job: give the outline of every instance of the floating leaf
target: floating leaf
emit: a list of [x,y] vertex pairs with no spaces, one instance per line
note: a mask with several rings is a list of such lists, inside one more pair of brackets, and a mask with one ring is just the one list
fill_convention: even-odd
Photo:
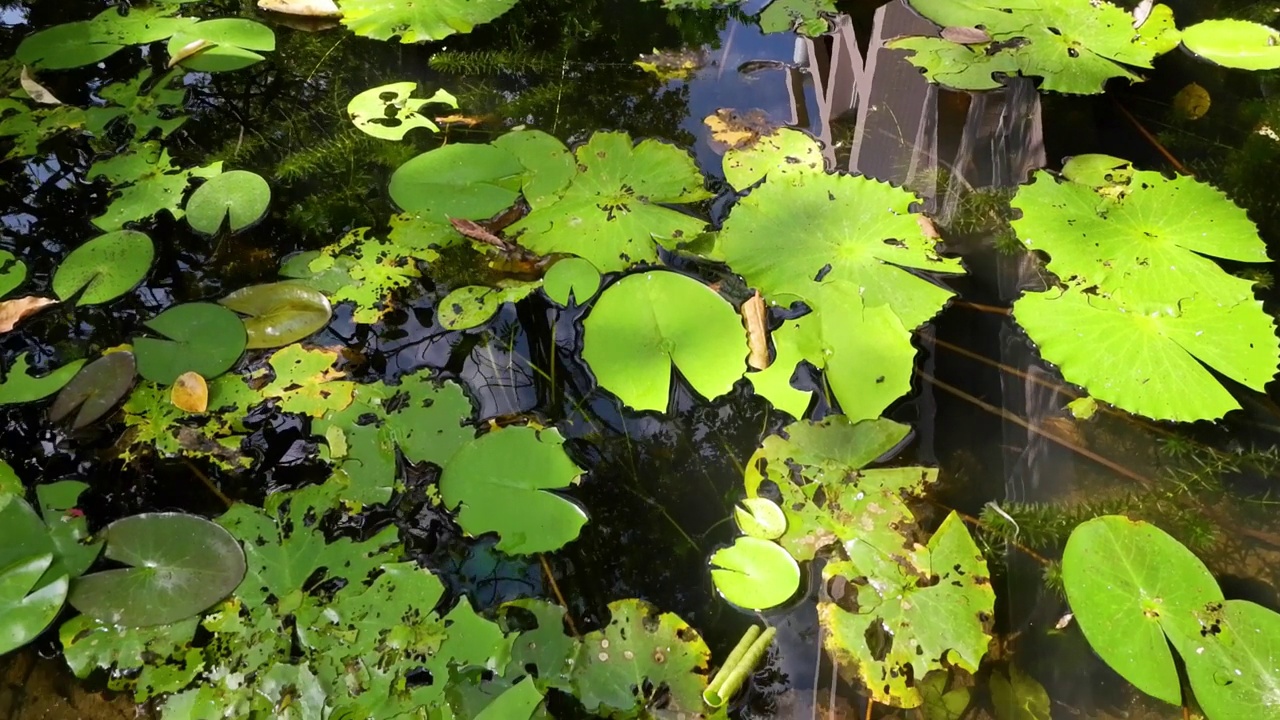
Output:
[[557,261],[547,272],[543,279],[543,291],[555,302],[563,306],[569,306],[571,302],[576,305],[583,305],[595,296],[601,281],[600,272],[588,261],[582,258],[572,257]]
[[279,406],[283,411],[309,415],[316,418],[345,409],[352,403],[355,384],[343,379],[346,374],[333,368],[339,354],[335,351],[320,349],[308,349],[296,344],[291,344],[272,354],[269,361],[274,373],[273,381],[261,388],[261,395],[266,398],[279,398]]
[[506,133],[494,140],[492,145],[508,152],[518,159],[526,172],[521,188],[522,194],[532,209],[537,209],[556,201],[577,173],[577,164],[574,157],[560,140],[542,131],[526,129]]
[[27,277],[27,266],[12,253],[6,250],[0,250],[0,298],[19,287]]
[[437,308],[437,319],[441,326],[449,330],[464,330],[478,327],[486,323],[504,304],[518,302],[542,285],[540,281],[517,283],[508,287],[497,288],[485,286],[466,286],[455,289],[441,300]]
[[755,142],[740,148],[731,148],[725,153],[722,163],[723,172],[726,180],[735,190],[742,191],[752,186],[767,176],[775,180],[805,173],[824,173],[825,163],[821,148],[811,136],[801,131],[789,128],[782,128],[770,134],[760,136]]
[[257,4],[258,8],[265,11],[309,17],[324,18],[341,18],[342,12],[332,0],[258,0]]
[[0,383],[0,405],[24,403],[41,399],[56,392],[68,383],[86,361],[82,359],[70,362],[40,377],[29,375],[28,353],[23,352],[18,355]]
[[123,153],[95,162],[88,171],[89,179],[104,177],[112,183],[112,200],[103,215],[93,219],[94,225],[105,231],[119,230],[128,222],[141,221],[167,209],[175,218],[181,218],[183,214],[180,204],[187,185],[193,177],[209,178],[221,173],[221,160],[199,168],[178,168],[173,165],[167,150],[161,147],[158,142],[150,141],[134,145]]
[[1271,610],[1247,601],[1234,599],[1223,602],[1211,602],[1194,612],[1194,620],[1183,622],[1161,622],[1183,660],[1197,702],[1210,720],[1232,718],[1261,718],[1274,716],[1280,706],[1280,615]]
[[438,125],[420,111],[422,107],[429,104],[443,104],[456,109],[458,105],[456,97],[441,88],[428,98],[413,98],[409,96],[417,89],[417,83],[409,81],[389,84],[369,89],[357,95],[348,103],[347,111],[356,127],[367,134],[384,140],[401,140],[410,129],[424,127],[434,133],[439,131]]
[[574,152],[579,170],[557,201],[536,209],[509,229],[509,233],[519,233],[520,245],[540,254],[570,253],[588,260],[601,272],[621,271],[634,264],[657,261],[656,237],[676,239],[691,238],[703,229],[704,221],[662,206],[657,203],[689,203],[709,197],[693,159],[684,151],[651,138],[634,145],[626,133],[598,132]]
[[196,19],[168,17],[178,9],[172,5],[132,6],[123,16],[117,8],[108,8],[90,20],[65,23],[27,35],[18,46],[16,57],[22,63],[49,69],[64,69],[97,63],[129,45],[140,45],[162,40],[194,24]]
[[[1110,155],[1093,153],[1071,156],[1063,165],[1062,176],[1071,181],[1093,188],[1103,188],[1114,185],[1128,185],[1133,178],[1134,170],[1130,161]],[[1039,181],[1039,175],[1033,181]]]
[[134,140],[142,140],[158,129],[160,138],[167,137],[186,122],[187,116],[182,111],[187,90],[179,84],[178,88],[171,87],[182,74],[182,70],[174,70],[156,79],[149,68],[128,81],[113,83],[98,91],[98,95],[109,104],[104,107],[90,107],[85,112],[85,128],[96,137],[102,137],[107,131],[108,126],[117,121],[119,125],[132,125]]
[[732,306],[711,289],[696,280],[673,272],[657,271],[628,276],[607,287],[584,322],[583,355],[600,385],[631,407],[641,410],[666,410],[674,365],[697,392],[710,399],[727,393],[745,370],[746,339],[744,330]]
[[735,508],[734,515],[740,529],[745,535],[766,540],[774,540],[782,536],[786,530],[787,522],[784,512],[778,505],[768,498],[753,497],[744,499],[741,503],[742,507]]
[[144,279],[154,259],[154,246],[147,234],[130,230],[122,230],[101,235],[74,249],[62,262],[55,273],[52,282],[53,291],[62,300],[68,300],[83,290],[77,300],[77,306],[100,304],[116,298],[132,289]]
[[30,557],[0,569],[0,656],[26,644],[41,634],[58,615],[66,599],[69,581],[65,575],[32,591],[53,561],[52,553]]
[[134,338],[133,343],[139,373],[142,377],[162,385],[172,384],[183,372],[194,371],[206,378],[215,378],[230,369],[240,357],[246,345],[246,333],[244,325],[232,311],[215,304],[196,302],[171,307],[145,323],[146,327],[168,339],[141,337]]
[[1178,625],[1177,617],[1189,618],[1208,603],[1223,601],[1222,591],[1203,563],[1180,543],[1155,526],[1120,516],[1101,516],[1081,524],[1074,529],[1062,554],[1062,583],[1076,620],[1093,649],[1110,667],[1143,692],[1175,705],[1181,704],[1181,683],[1163,628]]
[[238,541],[228,532],[214,523],[195,516],[176,513],[146,513],[114,521],[104,531],[107,558],[132,566],[125,569],[107,570],[78,578],[67,600],[79,611],[102,622],[125,626],[150,626],[177,622],[203,611],[229,594],[245,576],[245,555]]
[[170,38],[167,49],[170,57],[177,57],[182,51],[193,43],[203,41],[208,44],[197,52],[188,54],[181,61],[182,66],[190,70],[205,72],[231,71],[247,67],[265,59],[258,51],[273,51],[275,47],[275,36],[270,27],[254,21],[242,18],[221,18],[201,21],[177,32]]
[[0,334],[11,332],[18,322],[29,316],[50,305],[57,304],[57,300],[35,296],[29,296],[0,301]]
[[79,408],[71,425],[73,431],[85,427],[106,414],[133,388],[136,372],[136,363],[133,353],[128,351],[117,351],[108,353],[82,368],[62,389],[50,408],[49,417],[52,422],[59,422]]
[[246,348],[253,349],[281,347],[303,340],[327,326],[332,314],[330,303],[324,294],[298,282],[284,281],[241,288],[219,300],[220,304],[250,317],[243,321],[247,336]]
[[776,543],[754,537],[738,537],[732,546],[715,551],[710,558],[712,579],[717,589],[725,599],[741,607],[753,610],[762,610],[778,606],[787,601],[798,590],[800,579],[800,568],[788,552]]
[[271,199],[270,187],[262,177],[252,172],[237,170],[223,173],[210,179],[198,187],[187,202],[185,210],[188,222],[194,230],[210,235],[217,234],[226,219],[230,232],[237,232],[255,223],[265,214]]
[[389,191],[394,202],[406,211],[420,214],[438,223],[445,223],[452,217],[476,220],[487,218],[509,207],[517,199],[524,169],[517,158],[506,151],[491,145],[465,144],[451,144],[421,154],[400,166],[392,175]]
[[455,33],[469,33],[477,25],[489,22],[503,14],[515,4],[516,0],[435,0],[429,3],[406,3],[395,0],[339,0],[338,4],[343,14],[341,22],[357,35],[383,41],[398,36],[401,43],[408,44],[441,39]]
[[172,385],[170,397],[174,406],[186,412],[193,413],[204,413],[208,406],[208,389],[205,379],[197,373],[189,371],[179,375]]
[[1197,55],[1219,65],[1232,68],[1251,70],[1272,70],[1280,68],[1280,32],[1268,26],[1257,23],[1234,19],[1212,19],[1195,24],[1182,30],[1182,41],[1186,48]]
[[1186,120],[1198,120],[1208,112],[1211,106],[1211,97],[1208,91],[1202,86],[1194,82],[1190,82],[1174,95],[1171,101],[1173,109],[1178,116]]
[[440,481],[440,490],[445,506],[452,509],[462,505],[456,521],[472,536],[494,531],[500,534],[496,549],[509,554],[529,554],[555,550],[576,539],[587,515],[576,504],[547,490],[564,488],[575,482],[583,471],[563,451],[561,435],[553,429],[538,431],[525,427],[509,427],[480,436],[461,448],[445,466]]
[[22,88],[32,100],[40,104],[57,105],[63,104],[48,89],[38,83],[31,75],[28,68],[24,66],[21,71],[20,76],[20,84]]
[[525,720],[531,717],[534,711],[543,700],[543,696],[536,688],[533,680],[527,678],[520,681],[483,709],[479,714],[475,716],[475,720]]

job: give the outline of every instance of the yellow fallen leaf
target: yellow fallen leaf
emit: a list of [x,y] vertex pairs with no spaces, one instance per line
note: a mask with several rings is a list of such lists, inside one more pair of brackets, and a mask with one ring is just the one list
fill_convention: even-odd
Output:
[[34,101],[41,104],[54,105],[60,105],[63,103],[55,97],[50,91],[38,83],[34,79],[29,73],[28,69],[24,66],[20,75],[20,85]]
[[767,369],[771,364],[768,346],[768,332],[765,318],[766,312],[763,297],[756,291],[751,297],[741,305],[740,312],[748,331],[749,354],[748,361],[749,366],[757,370]]
[[760,110],[753,110],[742,113],[732,109],[723,108],[704,118],[704,123],[711,131],[709,143],[719,154],[731,149],[743,149],[754,145],[762,135],[772,135],[777,129],[777,125],[771,122],[766,114]]
[[204,39],[197,39],[188,43],[181,48],[172,56],[168,62],[167,67],[172,68],[180,63],[184,60],[202,52],[215,46],[216,44]]
[[202,413],[206,411],[208,403],[208,388],[205,379],[193,370],[179,376],[175,381],[171,390],[171,401],[173,405],[187,412],[196,413]]
[[257,5],[260,10],[305,17],[326,18],[341,18],[342,12],[332,0],[258,0]]
[[34,296],[28,296],[0,302],[0,333],[6,333],[12,330],[19,321],[28,316],[49,305],[58,304],[58,300]]

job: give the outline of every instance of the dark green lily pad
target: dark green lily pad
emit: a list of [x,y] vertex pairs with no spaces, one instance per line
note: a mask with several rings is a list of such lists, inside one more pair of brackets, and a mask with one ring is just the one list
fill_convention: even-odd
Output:
[[85,366],[61,390],[50,409],[49,417],[52,422],[60,422],[78,408],[75,418],[71,425],[73,430],[81,429],[103,416],[123,398],[133,386],[137,370],[133,352],[117,351],[103,356]]
[[0,656],[26,644],[43,632],[59,613],[67,596],[68,578],[64,575],[32,592],[53,561],[53,554],[46,554],[29,557],[0,570]]
[[800,569],[794,558],[777,543],[750,536],[736,538],[733,545],[719,550],[711,556],[711,575],[716,588],[725,599],[743,608],[761,610],[777,606],[787,601],[799,589]]
[[452,144],[419,155],[400,166],[392,175],[389,191],[394,202],[404,210],[418,213],[436,222],[445,223],[449,218],[480,219],[487,218],[509,207],[519,195],[524,167],[514,155],[498,147],[476,144]]
[[39,400],[56,392],[68,383],[86,361],[82,359],[70,362],[40,377],[36,377],[28,374],[29,366],[27,353],[20,353],[0,384],[0,405],[15,404]]
[[55,273],[52,282],[53,291],[64,302],[82,290],[76,305],[90,305],[104,303],[125,294],[143,280],[154,259],[154,245],[146,234],[130,230],[120,230],[102,235],[89,241],[72,251],[61,263]]
[[248,316],[243,322],[247,335],[247,349],[283,347],[306,338],[325,327],[331,319],[332,311],[329,301],[324,294],[300,282],[284,281],[241,288],[218,301],[221,305]]
[[220,18],[198,22],[174,34],[168,44],[167,50],[171,59],[191,43],[203,40],[209,44],[203,49],[182,59],[179,64],[187,69],[205,72],[231,71],[247,67],[266,59],[256,51],[273,51],[275,47],[275,36],[270,27],[254,21],[241,18]]
[[159,339],[143,337],[134,338],[133,342],[139,375],[161,385],[171,385],[179,375],[189,371],[195,371],[207,380],[222,374],[232,367],[244,351],[247,341],[245,326],[233,311],[212,303],[189,303],[170,308],[146,323],[147,327],[169,339]]
[[22,261],[17,259],[10,251],[0,250],[0,298],[20,286],[27,276],[27,267]]
[[16,56],[21,63],[49,69],[64,69],[97,63],[127,46],[144,44],[162,40],[194,24],[196,19],[170,17],[176,10],[173,4],[157,4],[149,6],[133,6],[125,16],[112,6],[90,20],[66,23],[42,30],[25,37],[17,49]]
[[175,513],[147,513],[118,520],[107,527],[103,534],[107,543],[105,557],[132,566],[82,576],[72,587],[68,600],[77,610],[99,621],[130,627],[161,625],[180,621],[207,609],[232,592],[244,577],[246,568],[245,555],[238,541],[221,526],[197,516]]
[[266,181],[256,173],[236,169],[215,176],[198,187],[187,202],[185,211],[188,222],[193,229],[209,235],[217,233],[227,218],[230,231],[236,232],[255,223],[265,214],[271,200],[271,190]]

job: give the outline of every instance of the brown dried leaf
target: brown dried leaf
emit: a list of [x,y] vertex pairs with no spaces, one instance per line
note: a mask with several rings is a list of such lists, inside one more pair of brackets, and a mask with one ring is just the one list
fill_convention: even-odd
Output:
[[0,334],[6,333],[12,330],[19,321],[47,306],[57,304],[57,300],[35,296],[28,296],[0,302]]
[[941,37],[948,41],[966,45],[987,43],[991,41],[992,37],[983,29],[974,27],[946,27],[941,32]]
[[207,410],[208,400],[208,388],[205,379],[193,370],[179,376],[175,381],[171,390],[171,402],[178,408],[191,413],[203,413]]
[[749,366],[757,370],[767,369],[771,363],[768,345],[768,333],[765,319],[766,311],[762,295],[758,291],[740,306],[740,313],[747,328],[750,353],[748,359]]
[[469,238],[509,252],[513,247],[511,243],[498,237],[479,224],[469,219],[451,217],[449,220],[452,226],[462,235]]
[[723,153],[730,149],[742,149],[753,146],[761,136],[773,134],[778,128],[762,110],[752,110],[744,113],[731,109],[723,108],[704,118],[704,124],[712,131],[708,142],[717,153]]
[[63,103],[58,99],[47,89],[34,80],[34,79],[29,73],[28,68],[24,66],[20,75],[20,84],[24,91],[37,103],[49,105],[60,105]]
[[935,224],[927,217],[923,215],[917,215],[916,218],[919,226],[926,238],[933,240],[937,240],[941,239],[941,235],[936,228]]

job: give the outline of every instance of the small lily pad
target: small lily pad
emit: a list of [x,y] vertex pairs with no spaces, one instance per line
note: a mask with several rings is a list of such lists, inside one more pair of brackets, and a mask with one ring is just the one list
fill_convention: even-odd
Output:
[[235,170],[216,175],[198,187],[187,202],[185,211],[188,222],[193,229],[209,235],[217,233],[227,218],[231,232],[236,232],[255,223],[265,214],[271,200],[271,190],[266,181],[256,173],[240,170]]
[[583,258],[571,257],[558,261],[549,269],[544,277],[543,291],[555,302],[563,306],[584,304],[594,296],[600,287],[601,275],[593,264]]
[[208,379],[217,377],[232,367],[244,351],[247,341],[245,326],[233,311],[212,303],[188,303],[170,308],[146,323],[147,327],[169,339],[138,337],[133,340],[139,375],[161,385],[170,385],[183,373],[193,371]]
[[71,605],[84,614],[102,622],[131,627],[169,624],[190,617],[210,607],[233,591],[245,575],[246,565],[244,552],[234,536],[217,524],[196,516],[177,513],[147,513],[118,520],[107,527],[103,534],[106,540],[106,557],[132,566],[83,576],[75,582],[68,599]]
[[54,293],[64,302],[83,290],[77,301],[77,305],[92,305],[107,302],[129,291],[143,280],[154,259],[154,245],[146,234],[130,230],[120,230],[99,236],[74,249],[61,263],[55,273],[52,282]]
[[67,598],[68,580],[65,575],[31,592],[53,561],[53,554],[46,553],[24,559],[0,570],[0,656],[21,646],[39,636],[58,614]]
[[61,390],[50,409],[49,416],[51,421],[59,422],[79,408],[71,425],[73,430],[81,429],[103,416],[123,398],[133,386],[136,374],[136,362],[132,352],[119,351],[109,353],[86,365]]
[[27,276],[27,267],[22,261],[17,259],[10,251],[0,250],[0,298],[20,286]]
[[449,330],[464,330],[474,328],[484,324],[507,302],[517,302],[527,296],[542,284],[538,281],[517,284],[506,288],[497,288],[486,286],[465,286],[454,290],[441,300],[437,310],[437,319],[443,327]]
[[70,362],[40,377],[29,375],[28,354],[24,352],[18,355],[0,383],[0,405],[15,404],[38,400],[53,394],[66,385],[85,363],[83,359]]
[[732,546],[716,551],[710,558],[712,579],[717,589],[726,600],[743,608],[761,610],[777,606],[787,601],[799,589],[800,569],[794,558],[777,543],[754,537],[738,537]]
[[233,292],[219,301],[221,305],[248,316],[243,322],[247,335],[246,348],[251,349],[282,347],[299,341],[321,330],[329,323],[332,313],[330,302],[324,294],[300,282],[283,281],[274,283],[250,286]]
[[1128,184],[1133,176],[1134,170],[1130,161],[1106,154],[1082,154],[1070,158],[1063,164],[1062,175],[1073,182],[1096,188],[1103,188],[1108,186]]
[[187,69],[205,72],[233,71],[252,65],[265,59],[258,51],[273,51],[275,47],[275,36],[270,27],[254,21],[241,18],[220,18],[199,22],[176,33],[170,38],[167,50],[171,58],[178,57],[187,46],[202,40],[208,44],[201,50],[182,58],[179,63]]
[[746,535],[766,540],[775,540],[785,533],[787,525],[786,517],[782,509],[770,499],[761,497],[750,497],[742,500],[739,507],[735,508],[734,515],[740,529]]
[[447,91],[439,89],[430,98],[413,98],[409,96],[417,89],[417,82],[399,82],[372,88],[358,94],[348,103],[347,110],[354,125],[363,132],[374,137],[387,140],[402,140],[407,132],[415,128],[425,128],[434,133],[439,131],[438,125],[420,111],[422,107],[429,104],[442,104],[454,108],[458,108],[457,99]]

